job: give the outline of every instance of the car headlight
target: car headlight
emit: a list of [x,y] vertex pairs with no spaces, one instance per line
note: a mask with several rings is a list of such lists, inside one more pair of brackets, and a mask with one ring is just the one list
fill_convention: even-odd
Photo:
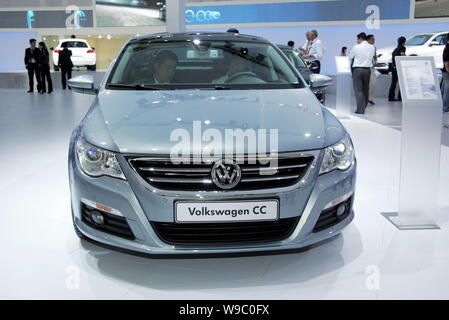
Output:
[[75,147],[80,166],[83,171],[88,175],[96,177],[105,176],[109,176],[126,180],[114,153],[92,145],[86,142],[80,138],[77,142]]
[[352,142],[350,137],[347,134],[344,139],[343,139],[338,143],[325,149],[325,154],[321,166],[320,170],[320,174],[324,174],[337,169],[343,171],[349,169],[355,161],[355,154]]

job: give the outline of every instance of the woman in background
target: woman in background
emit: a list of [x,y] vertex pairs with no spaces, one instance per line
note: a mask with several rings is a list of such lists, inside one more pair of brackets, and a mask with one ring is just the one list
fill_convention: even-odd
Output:
[[341,52],[341,56],[347,56],[347,47],[342,47]]
[[[49,94],[53,91],[52,81],[51,79],[49,61],[49,53],[47,48],[44,42],[39,42],[40,55],[38,61],[40,71],[41,81],[41,89],[40,93],[42,94],[46,92]],[[46,80],[48,84],[48,93],[46,90]]]

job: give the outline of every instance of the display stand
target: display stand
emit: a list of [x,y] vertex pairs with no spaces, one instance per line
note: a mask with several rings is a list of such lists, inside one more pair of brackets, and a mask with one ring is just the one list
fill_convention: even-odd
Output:
[[400,172],[399,213],[382,213],[385,217],[397,227],[402,230],[433,229],[439,229],[436,223],[438,208],[438,190],[440,171],[441,136],[442,124],[442,99],[435,70],[434,59],[430,57],[416,57],[397,57],[396,62],[402,99],[402,130]]
[[342,56],[336,56],[335,59],[336,63],[337,77],[336,104],[336,114],[337,118],[342,119],[348,119],[351,114],[351,101],[352,83],[352,79],[350,61],[348,57]]

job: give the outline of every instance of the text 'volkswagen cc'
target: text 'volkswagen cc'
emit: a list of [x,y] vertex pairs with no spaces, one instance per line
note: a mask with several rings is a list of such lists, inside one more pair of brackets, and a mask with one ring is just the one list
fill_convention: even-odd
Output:
[[261,37],[224,33],[165,33],[131,38],[116,57],[101,83],[96,87],[91,76],[74,77],[69,82],[74,91],[97,95],[85,117],[72,134],[69,150],[69,170],[73,223],[78,236],[123,249],[148,254],[246,253],[301,248],[334,236],[352,221],[356,170],[356,163],[352,141],[342,124],[320,104],[311,89],[325,88],[329,83],[318,75],[311,76],[309,87],[283,53],[274,45]]

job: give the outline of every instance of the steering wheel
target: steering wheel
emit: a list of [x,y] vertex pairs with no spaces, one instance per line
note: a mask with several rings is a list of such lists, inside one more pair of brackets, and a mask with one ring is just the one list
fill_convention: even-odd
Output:
[[225,83],[229,83],[232,82],[241,77],[245,77],[243,76],[255,78],[259,80],[261,79],[254,73],[252,72],[240,72],[238,73],[233,75],[226,80]]

